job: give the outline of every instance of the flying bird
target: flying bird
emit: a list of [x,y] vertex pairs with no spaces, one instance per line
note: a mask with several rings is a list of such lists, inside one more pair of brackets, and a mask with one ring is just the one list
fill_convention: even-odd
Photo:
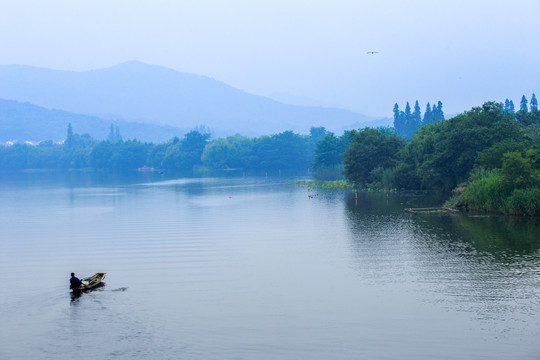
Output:
[[380,52],[376,51],[370,51],[366,52],[366,54],[377,54]]

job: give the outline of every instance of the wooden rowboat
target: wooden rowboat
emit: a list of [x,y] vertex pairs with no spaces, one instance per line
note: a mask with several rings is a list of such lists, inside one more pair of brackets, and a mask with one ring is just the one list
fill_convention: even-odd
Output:
[[99,272],[89,277],[81,279],[82,284],[80,287],[76,288],[71,288],[73,292],[77,292],[91,290],[103,285],[102,281],[105,278],[106,274],[105,272]]

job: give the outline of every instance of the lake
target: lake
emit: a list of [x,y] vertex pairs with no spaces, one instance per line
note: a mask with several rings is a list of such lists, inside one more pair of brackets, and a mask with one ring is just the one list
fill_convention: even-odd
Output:
[[[291,185],[297,178],[230,178],[176,179],[153,173],[117,178],[101,174],[1,173],[0,178],[0,359],[148,359],[540,359],[540,220],[497,216],[415,215],[403,211],[405,207],[440,205],[438,196],[359,193],[312,191],[313,198],[308,198],[306,189]],[[76,298],[68,289],[71,271],[82,277],[106,271],[105,286]]]

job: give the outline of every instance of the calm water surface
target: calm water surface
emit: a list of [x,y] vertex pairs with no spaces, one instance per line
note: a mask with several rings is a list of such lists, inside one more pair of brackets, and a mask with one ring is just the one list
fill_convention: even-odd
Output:
[[[153,174],[141,174],[135,179],[106,179],[90,175],[0,174],[0,359],[122,359],[127,358],[188,359],[540,359],[540,223],[539,219],[444,215],[413,216],[403,211],[405,207],[431,205],[440,200],[407,196],[360,193],[357,201],[350,193],[317,194],[310,200],[305,189],[289,186],[293,179],[240,178],[236,179],[162,179]],[[73,298],[67,287],[71,270],[83,277],[102,270],[108,273],[105,287]]]

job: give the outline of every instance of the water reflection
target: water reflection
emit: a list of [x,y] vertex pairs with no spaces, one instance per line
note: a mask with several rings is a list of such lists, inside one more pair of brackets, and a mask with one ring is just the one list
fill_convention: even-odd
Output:
[[392,194],[360,192],[356,194],[347,194],[345,201],[346,201],[347,216],[353,221],[360,220],[366,216],[381,215],[385,215],[399,213],[401,210],[404,199]]
[[[185,179],[147,183],[142,177],[128,185],[88,182],[94,185],[67,187],[62,184],[44,188],[37,178],[33,187],[0,187],[0,226],[3,238],[0,242],[0,279],[3,285],[0,315],[8,326],[0,327],[0,358],[63,358],[75,351],[95,359],[136,358],[257,359],[290,358],[499,358],[504,357],[535,358],[540,327],[540,266],[538,258],[537,223],[451,216],[414,216],[404,212],[402,208],[438,205],[437,200],[411,194],[358,193],[320,193],[314,198],[307,198],[307,190],[288,185],[293,180],[284,178]],[[106,288],[68,298],[63,276],[68,268],[84,273],[103,268],[112,274]],[[39,273],[38,288],[29,289],[20,279],[28,279]]]
[[[536,255],[540,249],[540,218],[532,218],[492,215],[468,215],[447,213],[435,214],[412,215],[404,212],[404,208],[413,206],[424,207],[440,204],[440,195],[430,194],[425,198],[420,195],[406,195],[375,193],[359,193],[357,200],[353,193],[346,197],[346,211],[350,226],[354,232],[367,230],[365,225],[374,220],[381,225],[391,225],[402,230],[404,225],[420,237],[434,238],[461,252],[465,250],[479,252],[487,252],[500,259],[508,260],[508,256]],[[370,224],[369,230],[379,233],[381,228]]]
[[35,187],[37,183],[43,188],[59,187],[72,188],[89,187],[99,185],[111,186],[112,185],[127,185],[139,183],[159,181],[170,179],[169,175],[163,174],[156,172],[139,172],[135,171],[119,174],[107,172],[93,171],[45,171],[27,172],[21,171],[19,172],[6,172],[2,173],[2,186],[7,187],[14,187],[18,189],[26,187]]
[[115,289],[111,290],[111,291],[115,292],[122,291],[120,292],[127,291],[128,287],[122,287]]
[[102,291],[105,284],[106,283],[102,282],[97,285],[91,289],[86,290],[82,291],[83,290],[77,291],[70,291],[71,305],[77,305],[77,304],[82,296],[96,291]]
[[374,283],[391,285],[404,291],[413,291],[422,301],[439,304],[450,310],[468,313],[492,326],[498,326],[499,332],[520,331],[524,327],[537,328],[540,322],[535,304],[540,305],[540,254],[540,223],[538,219],[495,216],[471,216],[451,214],[435,215],[414,215],[404,212],[404,208],[411,205],[397,195],[368,194],[359,195],[358,205],[353,197],[346,198],[346,210],[351,236],[351,247],[356,258],[359,272],[371,278]]
[[465,232],[467,237],[478,251],[487,251],[497,256],[501,256],[505,259],[509,259],[507,255],[534,255],[540,248],[540,219],[536,218],[527,218],[508,216],[501,216],[492,215],[488,216],[455,216],[451,217],[454,228]]
[[71,291],[70,294],[71,301],[71,305],[77,305],[79,300],[81,297],[83,293],[81,292],[75,292]]

